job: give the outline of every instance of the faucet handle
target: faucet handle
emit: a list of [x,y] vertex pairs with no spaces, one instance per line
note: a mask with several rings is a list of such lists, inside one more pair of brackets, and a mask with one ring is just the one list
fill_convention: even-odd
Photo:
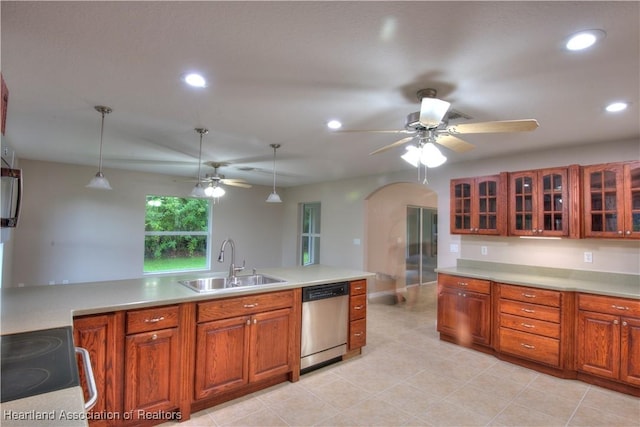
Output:
[[243,264],[242,267],[234,267],[234,271],[243,271],[245,268],[246,264],[246,260],[243,260]]

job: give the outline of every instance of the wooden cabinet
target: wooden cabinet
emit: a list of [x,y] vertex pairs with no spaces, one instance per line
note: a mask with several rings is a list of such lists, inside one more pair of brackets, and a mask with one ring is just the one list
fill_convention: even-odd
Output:
[[487,346],[491,345],[491,286],[490,281],[443,274],[438,274],[437,329],[441,337],[465,346],[480,345]]
[[[108,416],[99,416],[103,414],[121,414],[121,401],[119,397],[122,390],[121,386],[122,368],[122,339],[123,335],[122,322],[122,313],[110,313],[106,314],[83,316],[74,318],[73,326],[74,330],[74,344],[79,347],[83,347],[89,352],[98,395],[97,403],[90,412],[90,425],[95,426],[102,426],[109,425],[111,421]],[[81,358],[78,359],[80,380],[83,390],[85,401],[89,400],[89,394]]]
[[562,293],[558,291],[519,286],[499,284],[499,301],[498,319],[499,329],[497,351],[558,368],[562,367],[563,361],[562,354],[564,350],[561,338],[562,302]]
[[555,168],[509,173],[509,213],[508,222],[510,235],[519,236],[564,236],[579,237],[580,230],[579,223],[579,167],[576,165],[565,168]]
[[579,294],[578,299],[577,356],[577,370],[615,381],[619,381],[636,386],[640,386],[640,300],[634,300],[587,294]]
[[124,411],[132,414],[132,419],[137,419],[140,414],[166,412],[176,410],[180,407],[181,371],[181,344],[179,322],[179,306],[170,306],[130,311],[126,313],[125,359],[124,378]]
[[366,280],[358,280],[350,283],[349,318],[349,333],[348,350],[353,350],[358,349],[366,345],[366,315],[367,309]]
[[602,164],[583,167],[584,237],[627,238],[640,238],[640,161]]
[[294,295],[301,296],[293,291],[281,291],[272,293],[215,300],[197,304],[197,315],[194,396],[194,400],[213,397],[249,384],[292,372],[299,363],[299,347],[296,343],[298,322],[295,315],[297,311]]
[[450,233],[458,234],[506,235],[506,185],[507,173],[481,177],[455,179],[450,181]]

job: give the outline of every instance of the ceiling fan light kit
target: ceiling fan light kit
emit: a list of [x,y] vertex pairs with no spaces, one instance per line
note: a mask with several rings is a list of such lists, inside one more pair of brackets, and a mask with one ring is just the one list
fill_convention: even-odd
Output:
[[282,145],[278,144],[269,144],[273,149],[274,154],[273,167],[273,189],[271,193],[266,200],[267,203],[281,203],[282,201],[280,197],[276,191],[276,150]]
[[101,106],[94,106],[95,110],[101,113],[102,118],[101,119],[100,143],[99,154],[99,170],[86,186],[88,188],[95,189],[108,190],[112,189],[109,182],[102,172],[102,155],[103,139],[104,121],[105,115],[111,113],[112,111],[111,107]]

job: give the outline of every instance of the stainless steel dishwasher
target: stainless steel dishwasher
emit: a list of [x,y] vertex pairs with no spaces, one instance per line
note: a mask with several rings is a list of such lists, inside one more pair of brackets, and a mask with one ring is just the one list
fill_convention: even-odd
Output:
[[349,305],[349,282],[341,282],[307,287],[302,289],[302,314],[301,337],[301,372],[303,373],[338,360],[346,353],[347,349]]

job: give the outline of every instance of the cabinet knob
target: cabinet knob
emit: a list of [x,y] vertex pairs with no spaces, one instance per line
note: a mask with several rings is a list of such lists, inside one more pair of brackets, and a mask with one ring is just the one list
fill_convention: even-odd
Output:
[[157,340],[158,336],[157,334],[153,334],[151,338],[153,340]]
[[542,234],[543,232],[543,230],[542,229],[538,229],[538,233]]
[[618,232],[619,235],[622,235],[623,233],[622,229],[621,231],[620,229]]
[[631,231],[629,230],[628,230],[624,233],[627,235],[631,235]]
[[622,324],[624,326],[628,326],[628,323],[625,321],[623,321]]
[[619,322],[617,319],[613,321],[614,326],[615,325],[618,325],[619,323]]

